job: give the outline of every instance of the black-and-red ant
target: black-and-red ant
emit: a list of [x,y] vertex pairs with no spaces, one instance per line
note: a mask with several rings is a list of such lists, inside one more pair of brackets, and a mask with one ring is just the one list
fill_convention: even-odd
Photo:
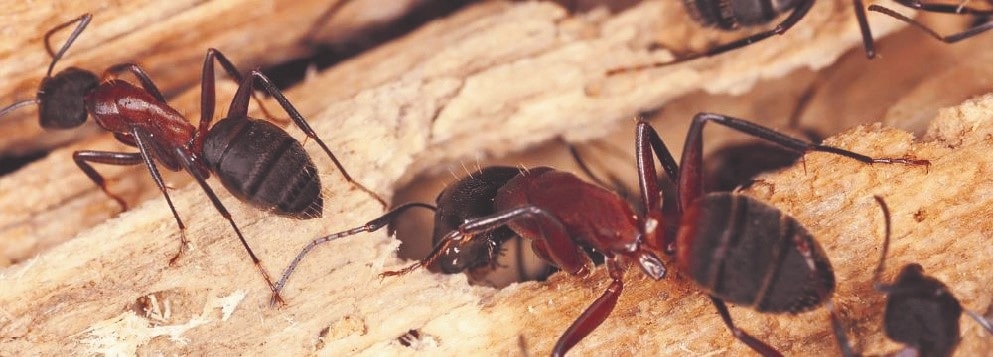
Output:
[[[784,14],[788,13],[784,19],[771,29],[752,34],[737,40],[715,46],[702,52],[683,55],[671,60],[635,66],[610,69],[608,75],[666,66],[688,61],[717,55],[744,47],[776,35],[782,35],[804,18],[817,0],[795,0],[787,1],[765,0],[683,0],[685,9],[692,19],[700,25],[727,31],[731,31],[765,25]],[[951,43],[974,36],[993,28],[993,21],[987,21],[976,25],[962,32],[949,36],[942,36],[920,23],[897,13],[890,9],[874,4],[869,7],[869,11],[876,11],[909,23],[925,31],[932,36],[947,43]],[[961,5],[924,3],[917,0],[896,0],[903,6],[926,12],[962,14],[985,16],[993,15],[993,10],[976,9]],[[867,58],[872,59],[876,54],[875,44],[867,18],[866,9],[862,0],[851,0],[854,12],[861,31],[864,49]]]
[[[170,105],[146,73],[137,64],[125,63],[110,66],[99,81],[94,73],[72,67],[52,76],[53,67],[92,19],[89,13],[55,27],[45,35],[46,47],[53,58],[36,99],[16,103],[0,111],[0,115],[25,105],[35,103],[39,104],[41,125],[46,128],[71,128],[82,124],[90,114],[100,127],[112,133],[120,142],[137,148],[139,152],[75,151],[72,158],[85,174],[124,209],[128,207],[123,199],[109,191],[104,179],[90,164],[145,165],[167,202],[181,233],[181,247],[169,263],[174,263],[186,247],[185,227],[172,202],[156,162],[171,171],[184,170],[194,177],[218,211],[229,223],[277,299],[275,286],[228,212],[206,181],[213,172],[228,190],[241,200],[266,211],[300,219],[321,217],[323,206],[320,181],[316,167],[300,143],[280,128],[266,121],[247,117],[248,106],[256,80],[276,99],[298,127],[321,147],[348,181],[386,206],[385,202],[376,194],[353,180],[325,143],[316,134],[303,117],[263,73],[254,70],[244,79],[233,64],[216,49],[208,50],[203,67],[201,87],[201,120],[197,128]],[[212,126],[215,104],[214,60],[240,85],[231,103],[227,116]],[[53,53],[48,38],[55,32],[74,23],[78,24],[60,50]],[[129,72],[138,79],[141,88],[115,77],[120,72]]]
[[[885,333],[891,339],[906,345],[905,350],[894,355],[911,355],[931,357],[951,356],[960,340],[959,321],[963,310],[993,336],[993,324],[979,314],[969,310],[964,310],[958,301],[945,284],[933,277],[924,274],[923,268],[920,264],[912,263],[904,265],[894,282],[887,284],[882,282],[881,278],[889,248],[891,232],[891,213],[883,198],[876,195],[875,199],[883,212],[885,224],[884,240],[880,259],[873,276],[874,289],[886,295],[886,303],[883,320]],[[847,354],[852,355],[851,346],[843,346]]]
[[[800,152],[817,151],[839,155],[869,164],[877,163],[928,164],[926,160],[873,158],[839,148],[811,143],[790,137],[754,123],[722,115],[702,113],[694,117],[679,166],[654,129],[646,122],[638,123],[636,144],[642,214],[637,214],[619,195],[565,172],[546,167],[519,170],[498,189],[493,197],[494,213],[465,221],[445,235],[426,258],[401,270],[385,272],[386,276],[401,275],[423,266],[430,266],[450,257],[452,252],[486,245],[497,230],[507,228],[530,240],[537,254],[571,275],[586,275],[592,268],[587,249],[604,255],[611,283],[602,296],[594,301],[565,332],[555,345],[552,355],[562,355],[602,323],[609,315],[623,290],[623,275],[629,262],[638,265],[645,274],[658,281],[668,272],[658,253],[675,254],[679,269],[709,295],[724,322],[737,338],[764,355],[779,355],[775,349],[735,327],[724,301],[771,313],[806,311],[824,303],[834,290],[834,275],[827,258],[813,237],[794,219],[772,206],[738,193],[703,193],[702,130],[706,122],[713,122]],[[281,287],[303,257],[318,244],[364,232],[371,232],[385,225],[407,206],[402,206],[362,226],[314,240],[302,251],[284,273],[277,287]],[[677,202],[662,203],[655,165],[656,158],[679,192]]]

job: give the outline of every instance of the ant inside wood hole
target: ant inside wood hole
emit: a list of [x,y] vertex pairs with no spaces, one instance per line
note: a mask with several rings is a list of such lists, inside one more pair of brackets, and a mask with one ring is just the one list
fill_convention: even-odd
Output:
[[[765,0],[683,0],[685,10],[694,21],[703,26],[726,31],[737,31],[744,28],[752,28],[765,25],[786,14],[785,18],[774,27],[733,41],[712,47],[703,52],[681,55],[671,60],[628,67],[615,68],[607,71],[607,76],[635,71],[666,66],[721,54],[750,45],[776,35],[782,35],[804,18],[817,0],[793,0],[787,1]],[[926,32],[931,36],[946,43],[952,43],[975,36],[993,28],[993,21],[982,21],[959,33],[947,36],[943,36],[919,22],[880,5],[872,4],[868,9],[908,23]],[[924,2],[917,0],[895,0],[898,4],[918,11],[984,17],[993,16],[993,9],[982,9],[966,6],[966,1],[955,4],[947,4]],[[851,0],[853,8],[861,32],[864,50],[867,58],[871,59],[876,56],[875,44],[867,18],[866,9],[862,0]]]
[[[669,270],[659,257],[663,253],[675,256],[676,267],[710,297],[724,323],[734,336],[763,355],[780,355],[777,350],[734,326],[725,301],[770,313],[803,312],[825,303],[834,289],[834,275],[828,260],[813,237],[795,220],[774,207],[749,197],[734,193],[703,193],[702,135],[704,124],[711,122],[802,152],[817,151],[847,157],[866,164],[889,163],[928,165],[929,161],[910,158],[873,158],[836,147],[814,144],[787,136],[751,122],[718,114],[700,113],[692,120],[679,166],[654,129],[644,120],[638,123],[635,143],[642,213],[636,213],[622,197],[602,187],[585,182],[572,174],[546,167],[509,171],[486,188],[499,187],[492,198],[494,213],[466,220],[446,233],[426,258],[401,270],[383,272],[383,276],[402,275],[423,266],[430,267],[452,257],[452,252],[458,253],[488,243],[499,231],[507,228],[531,241],[534,251],[569,275],[582,276],[589,274],[593,266],[586,249],[603,254],[611,283],[604,293],[591,304],[563,334],[552,351],[552,355],[561,356],[595,329],[609,316],[624,288],[623,275],[630,263],[636,264],[650,279],[661,280]],[[379,229],[404,211],[415,207],[434,208],[424,203],[410,203],[399,207],[358,227],[314,240],[298,255],[284,273],[277,286],[282,287],[303,257],[315,247],[329,241]],[[661,202],[655,159],[678,190],[676,202]]]
[[[884,332],[889,338],[905,345],[904,349],[892,355],[941,356],[951,356],[960,340],[959,322],[963,309],[958,301],[945,284],[933,277],[925,275],[921,264],[913,263],[904,265],[894,282],[888,284],[880,281],[889,248],[891,233],[891,216],[889,208],[882,197],[874,196],[883,213],[885,224],[885,231],[880,260],[873,275],[873,285],[875,290],[887,296],[883,320]],[[993,336],[993,323],[976,312],[965,310],[967,314]],[[853,349],[846,343],[842,346],[845,356],[854,356]],[[841,330],[837,316],[832,316],[836,332]]]
[[[245,78],[222,53],[214,49],[208,50],[203,65],[201,87],[201,120],[196,128],[169,104],[149,76],[137,64],[125,63],[110,66],[99,79],[93,72],[71,67],[52,76],[54,66],[89,23],[93,16],[86,14],[51,29],[45,36],[46,48],[53,58],[35,99],[19,102],[0,110],[0,115],[29,104],[38,104],[41,125],[47,129],[65,129],[80,126],[91,115],[100,127],[111,132],[118,141],[136,148],[139,152],[117,152],[86,150],[73,152],[73,159],[80,169],[125,211],[128,207],[124,200],[109,190],[104,178],[93,168],[92,163],[115,165],[145,165],[171,210],[181,234],[181,247],[170,260],[171,265],[181,256],[187,243],[184,224],[174,206],[158,169],[159,164],[171,171],[184,170],[195,178],[216,209],[229,223],[260,273],[274,294],[278,291],[227,210],[207,183],[207,179],[213,172],[235,197],[260,209],[280,215],[301,219],[321,217],[323,208],[320,180],[315,165],[300,143],[280,128],[266,121],[250,118],[247,113],[255,81],[259,82],[267,93],[275,98],[299,128],[322,148],[346,180],[385,206],[385,202],[375,193],[353,180],[325,143],[317,135],[302,116],[266,76],[255,69]],[[215,106],[215,61],[220,64],[231,78],[240,84],[225,118],[212,125]],[[59,51],[53,52],[49,40],[52,33],[74,24],[78,24]],[[141,88],[115,77],[121,72],[130,72],[139,82]]]

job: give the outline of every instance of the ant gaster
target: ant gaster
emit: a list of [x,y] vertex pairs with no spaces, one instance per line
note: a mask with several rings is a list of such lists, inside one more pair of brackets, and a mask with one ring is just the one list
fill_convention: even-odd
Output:
[[[53,32],[78,22],[76,27],[60,50],[55,53],[36,99],[17,103],[1,111],[0,115],[26,104],[39,103],[41,125],[47,128],[69,128],[81,125],[90,114],[100,127],[111,132],[119,142],[138,148],[138,152],[78,151],[73,153],[74,161],[84,173],[123,208],[127,210],[126,201],[109,191],[104,178],[90,164],[145,165],[166,200],[181,232],[181,247],[170,263],[174,263],[186,247],[185,227],[172,202],[155,162],[172,171],[184,170],[193,176],[221,215],[228,221],[271,290],[276,293],[275,286],[228,212],[206,181],[213,172],[227,189],[239,199],[266,211],[300,219],[321,217],[323,205],[317,169],[301,144],[280,128],[266,121],[247,117],[248,104],[253,91],[254,80],[258,80],[266,91],[275,98],[297,126],[323,149],[347,180],[385,205],[380,197],[351,178],[327,146],[310,127],[302,116],[264,74],[254,69],[244,80],[233,64],[215,49],[208,50],[203,67],[201,87],[201,120],[197,128],[169,105],[159,90],[144,71],[137,64],[125,63],[110,66],[98,82],[92,73],[72,67],[51,77],[52,68],[91,20],[89,13],[58,26],[45,34],[46,46],[52,54],[48,41]],[[226,117],[211,127],[215,106],[214,71],[215,59],[239,85]],[[125,71],[134,75],[140,83],[140,88],[114,76]]]
[[[684,55],[672,60],[628,67],[616,68],[606,71],[610,75],[665,66],[716,55],[738,49],[776,35],[782,35],[804,18],[817,0],[681,0],[686,11],[694,21],[704,26],[730,31],[767,24],[787,12],[786,18],[771,29],[759,32],[734,41],[713,47],[703,52]],[[924,30],[937,39],[950,43],[977,35],[993,27],[993,21],[987,21],[955,35],[944,37],[916,21],[908,18],[884,7],[874,4],[869,7],[869,11],[876,11],[909,23]],[[993,10],[982,10],[959,5],[923,3],[917,0],[896,0],[900,5],[927,12],[966,14],[985,16],[993,15]],[[851,0],[854,11],[860,30],[867,59],[873,59],[876,54],[875,44],[867,18],[866,9],[862,0]]]
[[[930,276],[925,275],[922,266],[916,263],[904,265],[893,284],[882,283],[881,278],[890,242],[891,228],[891,214],[883,198],[874,196],[882,211],[885,221],[885,234],[880,259],[873,276],[873,285],[876,290],[886,295],[886,303],[883,320],[885,333],[890,339],[905,344],[907,349],[915,355],[926,357],[938,357],[951,356],[960,340],[959,321],[963,308],[945,284]],[[993,325],[977,313],[965,309],[964,311],[992,335]],[[906,355],[901,352],[896,355]]]
[[[584,248],[589,248],[603,255],[611,283],[603,294],[592,303],[563,334],[551,351],[554,356],[562,355],[602,323],[610,314],[623,290],[623,276],[629,262],[637,264],[645,274],[656,280],[662,279],[668,271],[656,252],[675,253],[677,266],[709,295],[724,322],[737,338],[763,355],[780,355],[775,349],[735,327],[725,304],[725,300],[764,312],[800,312],[814,308],[825,301],[834,289],[834,276],[830,264],[818,244],[797,221],[771,206],[749,197],[730,193],[703,194],[702,136],[704,124],[714,122],[747,134],[776,143],[800,152],[817,151],[839,155],[869,164],[877,163],[928,164],[927,160],[873,158],[835,147],[816,144],[793,138],[744,120],[717,114],[701,113],[695,116],[687,136],[680,168],[653,127],[644,121],[638,123],[636,145],[642,215],[638,214],[617,194],[582,180],[572,174],[545,167],[523,170],[500,187],[494,199],[496,213],[463,222],[458,228],[445,235],[426,258],[401,270],[385,272],[385,276],[404,274],[420,267],[434,264],[451,250],[478,244],[489,237],[486,233],[505,227],[532,241],[532,246],[538,254],[571,275],[587,275],[592,268]],[[677,184],[678,202],[662,204],[654,159],[659,160],[667,176]],[[296,258],[295,263],[315,245],[361,232],[371,231],[388,220],[393,211],[360,227],[315,240]]]

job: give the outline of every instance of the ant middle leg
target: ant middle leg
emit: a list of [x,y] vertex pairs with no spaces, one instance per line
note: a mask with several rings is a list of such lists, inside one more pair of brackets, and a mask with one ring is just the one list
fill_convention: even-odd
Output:
[[185,226],[178,214],[173,204],[162,179],[154,164],[146,160],[141,153],[128,153],[85,150],[74,152],[73,159],[79,168],[96,184],[100,187],[102,191],[117,202],[125,212],[128,208],[127,203],[119,196],[109,191],[105,179],[89,163],[96,163],[123,166],[139,165],[145,163],[158,187],[163,194],[180,230],[181,245],[178,251],[170,260],[170,265],[174,264],[183,253],[188,243],[185,233]]

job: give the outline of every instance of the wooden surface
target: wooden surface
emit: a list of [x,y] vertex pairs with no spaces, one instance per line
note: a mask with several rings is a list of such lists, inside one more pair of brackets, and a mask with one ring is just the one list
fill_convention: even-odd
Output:
[[[244,70],[308,55],[303,39],[313,29],[319,35],[329,28],[341,32],[333,40],[340,40],[353,36],[371,23],[381,22],[402,14],[410,5],[410,1],[391,1],[385,6],[379,1],[351,0],[339,9],[349,16],[349,22],[335,16],[321,22],[323,13],[345,0],[271,1],[267,0],[171,1],[124,1],[103,0],[78,2],[50,1],[44,2],[2,1],[4,10],[0,15],[0,99],[0,105],[34,97],[51,59],[45,50],[43,36],[50,28],[89,12],[95,18],[59,63],[55,71],[74,66],[100,73],[111,64],[134,61],[140,63],[164,93],[171,96],[194,86],[200,79],[200,69],[208,47],[219,48]],[[49,148],[88,133],[80,130],[44,132],[38,127],[36,109],[22,109],[0,120],[0,152],[3,156],[29,153]],[[71,31],[71,27],[52,37],[53,45],[57,51]],[[376,3],[377,12],[361,11],[369,2]],[[186,113],[196,113],[192,105]]]
[[[546,283],[523,284],[499,291],[465,285],[463,276],[441,276],[420,272],[394,279],[378,279],[378,272],[404,264],[393,254],[398,243],[382,234],[364,235],[330,244],[312,255],[285,291],[290,305],[277,310],[267,307],[268,293],[226,225],[209,206],[202,193],[178,175],[170,178],[173,198],[188,227],[193,249],[172,268],[166,263],[179,244],[174,221],[161,198],[151,199],[31,259],[10,257],[19,264],[2,271],[0,298],[0,351],[51,353],[181,353],[303,354],[316,351],[332,355],[411,352],[395,340],[412,328],[424,335],[414,352],[545,354],[566,325],[604,286],[602,272],[584,281],[558,275]],[[602,77],[604,69],[666,57],[665,51],[645,52],[647,43],[665,39],[670,28],[691,27],[675,2],[646,2],[615,15],[597,12],[571,17],[553,4],[491,2],[473,6],[454,16],[430,24],[404,38],[320,74],[286,93],[360,181],[385,195],[420,172],[444,162],[505,153],[560,135],[589,139],[629,125],[632,115],[696,90],[742,93],[760,78],[782,75],[797,67],[826,65],[859,40],[847,3],[818,2],[808,20],[786,35],[725,57],[612,78]],[[863,265],[876,259],[851,259],[877,247],[879,223],[870,195],[885,194],[896,212],[899,226],[893,256],[920,262],[951,284],[966,305],[980,310],[990,303],[979,257],[940,263],[935,258],[981,255],[982,224],[955,224],[957,219],[987,215],[983,196],[950,210],[947,202],[963,192],[977,191],[982,181],[955,191],[946,189],[964,173],[983,178],[983,160],[945,160],[987,151],[982,114],[975,114],[964,121],[946,120],[933,141],[914,145],[907,134],[866,128],[834,142],[868,154],[901,155],[908,152],[935,162],[930,172],[898,166],[866,166],[824,155],[808,155],[806,165],[766,179],[755,194],[797,216],[824,244],[839,273],[838,303],[852,320],[852,334],[870,352],[881,349],[873,320],[881,302],[872,292]],[[620,306],[601,328],[576,348],[580,352],[703,354],[714,351],[741,352],[704,299],[675,275],[658,284],[632,274]],[[69,147],[0,181],[6,230],[0,240],[31,246],[51,223],[41,213],[59,209],[58,223],[116,214],[116,208],[73,168]],[[362,192],[350,188],[310,144],[328,197],[323,220],[294,221],[256,212],[221,192],[221,197],[272,274],[281,269],[304,243],[317,236],[359,224],[381,212]],[[823,311],[792,317],[753,317],[746,309],[733,309],[743,326],[790,354],[833,351]],[[147,185],[147,174],[138,169],[113,172],[114,188]],[[963,348],[982,348],[975,326],[966,324]],[[936,224],[925,229],[906,220],[919,209]],[[932,242],[915,253],[905,242],[916,233]],[[196,92],[172,101],[178,108],[196,108]],[[91,149],[111,146],[105,138],[78,145]],[[130,198],[138,203],[151,196],[143,186]],[[944,189],[940,194],[919,189],[932,184]],[[873,24],[878,35],[894,23]],[[694,36],[713,37],[713,33],[698,31]]]

